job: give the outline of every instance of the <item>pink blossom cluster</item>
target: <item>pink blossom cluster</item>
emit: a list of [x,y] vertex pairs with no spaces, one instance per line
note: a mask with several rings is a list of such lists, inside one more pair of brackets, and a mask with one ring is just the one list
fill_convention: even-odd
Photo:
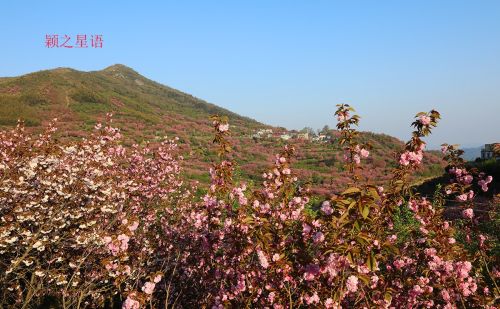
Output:
[[493,179],[492,176],[490,176],[484,177],[484,175],[480,175],[480,181],[479,179],[478,184],[484,192],[488,191],[488,184],[490,184],[491,183]]
[[337,114],[337,121],[339,122],[343,122],[347,121],[350,117],[350,115],[349,111],[343,111]]
[[[400,257],[396,258],[393,263],[394,268],[390,267],[389,270],[394,271],[393,284],[397,287],[407,290],[393,299],[393,303],[413,307],[432,307],[439,306],[447,308],[453,308],[460,304],[467,303],[473,297],[486,297],[485,293],[479,294],[477,278],[471,272],[473,265],[469,260],[458,260],[453,255],[450,247],[456,246],[456,242],[452,235],[453,231],[447,221],[442,221],[440,215],[426,199],[414,199],[410,201],[409,206],[420,224],[420,236],[415,243],[407,243]],[[412,284],[406,286],[399,278],[411,278]],[[431,237],[429,231],[434,231],[435,235]],[[461,250],[456,247],[452,250]]]
[[[406,151],[400,155],[399,162],[400,165],[406,166],[410,165],[411,166],[417,166],[421,164],[422,163],[423,155],[423,148],[422,148],[415,151]],[[426,144],[421,144],[424,145]]]
[[431,117],[427,115],[422,115],[419,117],[419,121],[422,125],[427,126],[431,123]]
[[[364,148],[361,148],[360,145],[356,145],[353,149],[353,153],[352,157],[354,162],[359,165],[361,161],[361,158],[367,158],[369,155],[369,151]],[[348,156],[345,157],[348,158]]]

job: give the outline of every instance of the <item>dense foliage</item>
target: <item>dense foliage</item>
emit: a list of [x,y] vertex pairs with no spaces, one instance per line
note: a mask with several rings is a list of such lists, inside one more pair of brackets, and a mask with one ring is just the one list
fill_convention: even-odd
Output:
[[[26,133],[22,125],[0,134],[0,304],[7,307],[34,307],[49,303],[63,308],[110,306],[120,304],[123,308],[196,307],[228,308],[251,307],[287,308],[302,307],[347,308],[419,308],[498,307],[500,269],[489,238],[480,228],[475,209],[475,199],[478,191],[488,191],[492,178],[475,170],[467,170],[455,146],[443,145],[444,158],[453,181],[443,189],[437,187],[433,198],[422,197],[411,188],[409,178],[423,163],[426,137],[441,119],[437,111],[417,114],[411,139],[400,152],[390,182],[378,187],[362,172],[364,161],[370,158],[371,146],[360,140],[356,127],[360,119],[349,105],[339,105],[336,114],[346,168],[351,174],[351,185],[318,204],[312,202],[311,188],[303,186],[291,167],[295,152],[294,147],[287,145],[275,157],[270,167],[263,172],[261,186],[252,186],[238,181],[229,138],[230,128],[226,117],[213,116],[212,120],[219,159],[210,169],[211,184],[205,189],[183,183],[175,139],[157,146],[148,145],[125,148],[120,144],[121,134],[111,126],[111,118],[105,126],[98,125],[92,135],[78,142],[59,142],[53,138],[53,124],[40,137]],[[455,199],[463,210],[463,219],[451,222],[442,218],[445,199]]]

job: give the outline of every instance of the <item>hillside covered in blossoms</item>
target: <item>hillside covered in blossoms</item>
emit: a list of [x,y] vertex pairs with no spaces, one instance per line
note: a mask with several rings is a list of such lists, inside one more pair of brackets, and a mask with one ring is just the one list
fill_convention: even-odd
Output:
[[[18,77],[0,78],[0,127],[11,128],[21,119],[29,132],[39,133],[52,119],[57,118],[58,129],[54,136],[61,140],[77,140],[87,135],[97,123],[103,121],[106,113],[113,113],[114,124],[123,135],[122,146],[128,147],[134,144],[159,143],[165,136],[180,138],[177,142],[181,153],[188,163],[183,166],[186,172],[183,176],[205,183],[210,182],[206,171],[216,156],[215,152],[206,146],[212,142],[210,115],[217,114],[230,117],[232,134],[229,138],[235,150],[233,154],[238,173],[249,181],[259,182],[261,172],[273,156],[286,144],[294,145],[297,152],[293,166],[303,183],[312,183],[315,193],[324,194],[349,182],[349,174],[344,168],[342,151],[338,144],[340,131],[326,127],[314,136],[309,133],[297,132],[269,126],[231,112],[182,92],[157,83],[142,76],[132,69],[122,65],[114,65],[100,71],[85,72],[64,68],[36,72]],[[370,175],[382,183],[390,178],[390,170],[395,167],[394,162],[395,155],[403,146],[403,142],[390,136],[368,132],[360,132],[360,140],[373,144],[373,151],[365,163],[365,176]],[[443,165],[435,152],[426,152],[424,159],[425,164],[412,176],[412,181],[418,183],[430,178],[442,175]]]

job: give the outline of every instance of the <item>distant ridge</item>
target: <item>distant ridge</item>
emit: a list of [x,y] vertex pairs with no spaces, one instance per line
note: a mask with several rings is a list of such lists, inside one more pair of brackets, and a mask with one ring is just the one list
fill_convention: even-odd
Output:
[[464,150],[463,158],[468,161],[473,161],[477,158],[480,158],[481,156],[481,149],[485,146],[477,146],[479,147],[474,147],[462,148],[463,152]]

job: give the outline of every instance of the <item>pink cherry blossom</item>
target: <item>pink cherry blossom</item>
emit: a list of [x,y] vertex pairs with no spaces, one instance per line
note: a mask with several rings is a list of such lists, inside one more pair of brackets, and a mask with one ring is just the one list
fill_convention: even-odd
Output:
[[312,296],[308,296],[308,295],[305,296],[306,304],[310,305],[312,304],[319,303],[320,301],[320,299],[317,293],[315,292]]
[[128,236],[124,234],[120,234],[117,238],[120,243],[120,249],[123,250],[127,250],[128,248],[128,243],[130,239],[129,236]]
[[472,219],[474,215],[473,209],[469,208],[467,209],[466,209],[462,212],[462,216],[465,218]]
[[134,221],[131,225],[128,226],[128,229],[132,232],[134,232],[138,227],[139,226],[139,222],[138,221]]
[[404,152],[406,153],[401,154],[400,158],[399,163],[404,166],[408,166],[410,163],[409,152]]
[[330,202],[328,201],[324,201],[322,204],[321,211],[326,215],[331,215],[333,213],[333,209],[330,205]]
[[465,184],[469,184],[472,183],[473,177],[471,175],[468,175],[464,176],[464,182]]
[[357,154],[356,153],[353,157],[353,161],[357,164],[360,164],[360,156]]
[[346,282],[346,286],[348,291],[353,293],[357,291],[358,289],[358,279],[356,276],[350,275],[352,276],[349,276]]
[[443,229],[446,230],[448,229],[450,225],[448,221],[444,221],[443,224]]
[[142,288],[142,291],[147,294],[152,294],[155,288],[155,283],[151,282],[146,282]]
[[266,256],[263,251],[259,250],[257,250],[257,253],[260,264],[264,269],[267,269],[269,266],[269,264]]
[[139,309],[140,307],[140,303],[136,300],[132,298],[129,296],[124,302],[122,308],[125,309]]
[[319,243],[324,241],[325,239],[325,237],[323,233],[321,232],[317,232],[313,237],[314,242]]
[[442,297],[444,301],[450,301],[451,298],[450,297],[449,292],[445,289],[441,291],[441,297]]
[[366,158],[369,156],[369,151],[365,149],[361,149],[360,153],[361,157]]
[[421,115],[419,118],[419,120],[421,124],[426,126],[430,124],[431,120],[431,118],[429,116],[425,115]]
[[225,132],[229,130],[229,124],[221,124],[218,126],[218,130],[221,132]]
[[467,200],[468,199],[468,195],[464,193],[465,194],[458,195],[457,198],[458,201],[462,201],[462,202]]

